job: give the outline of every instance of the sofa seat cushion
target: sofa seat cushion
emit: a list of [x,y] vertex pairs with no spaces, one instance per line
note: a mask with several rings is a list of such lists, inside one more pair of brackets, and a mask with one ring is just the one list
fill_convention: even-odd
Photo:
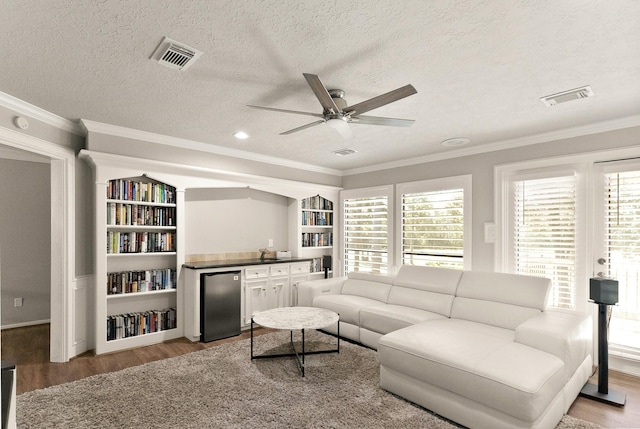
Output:
[[313,299],[313,306],[331,310],[339,314],[341,323],[342,322],[360,326],[360,312],[362,308],[373,306],[381,304],[381,302],[377,300],[365,297],[353,295],[320,295]]
[[533,422],[539,417],[564,386],[564,364],[560,359],[552,355],[513,341],[513,331],[460,319],[441,319],[421,323],[389,333],[380,338],[378,345],[378,357],[381,365],[490,407],[524,421]]
[[400,305],[384,304],[373,306],[362,309],[360,313],[360,326],[371,331],[384,334],[424,321],[445,318],[445,316],[425,310]]

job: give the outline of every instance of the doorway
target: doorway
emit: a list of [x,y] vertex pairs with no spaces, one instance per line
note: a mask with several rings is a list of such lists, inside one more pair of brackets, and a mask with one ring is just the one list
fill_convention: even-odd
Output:
[[71,289],[71,283],[75,270],[74,215],[75,153],[70,149],[24,134],[0,127],[0,145],[22,150],[32,154],[49,158],[50,162],[51,194],[51,260],[50,347],[50,361],[55,362],[68,362],[71,352],[71,329],[74,316],[70,303]]

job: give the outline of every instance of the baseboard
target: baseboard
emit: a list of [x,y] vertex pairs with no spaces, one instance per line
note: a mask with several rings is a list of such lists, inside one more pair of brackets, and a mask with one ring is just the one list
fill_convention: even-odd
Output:
[[0,327],[0,330],[3,330],[16,328],[46,324],[50,324],[50,319],[46,319],[46,320],[33,321],[17,323],[15,324],[4,325]]

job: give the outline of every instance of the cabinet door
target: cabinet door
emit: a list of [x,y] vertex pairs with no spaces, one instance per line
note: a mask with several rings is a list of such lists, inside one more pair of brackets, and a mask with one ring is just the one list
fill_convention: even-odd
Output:
[[247,282],[245,287],[246,295],[246,309],[245,313],[246,317],[246,323],[250,325],[252,316],[257,312],[263,311],[269,309],[267,294],[268,280],[261,280],[259,281]]
[[289,277],[284,277],[280,278],[272,278],[270,279],[268,304],[269,308],[279,308],[291,306],[290,305],[291,300],[290,295],[290,281]]
[[297,275],[291,277],[291,306],[298,306],[298,284],[301,282],[306,281],[310,279],[310,275],[308,274]]

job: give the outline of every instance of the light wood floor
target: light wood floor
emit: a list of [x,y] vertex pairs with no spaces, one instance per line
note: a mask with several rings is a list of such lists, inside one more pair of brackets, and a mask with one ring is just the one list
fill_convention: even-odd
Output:
[[[248,338],[250,333],[244,332],[238,337],[207,343],[192,343],[185,339],[169,341],[161,344],[97,356],[89,352],[74,358],[69,363],[49,363],[49,325],[38,325],[30,327],[3,330],[1,334],[1,355],[3,360],[13,360],[17,367],[17,394],[68,382],[96,374],[115,371],[144,363],[176,356],[212,347],[221,343]],[[640,378],[610,371],[609,378],[609,388],[625,392],[627,401],[624,407],[613,406],[582,397],[578,397],[567,413],[571,416],[599,424],[607,428],[640,428]],[[260,335],[271,331],[260,328],[253,332]],[[590,381],[597,385],[597,376]]]

